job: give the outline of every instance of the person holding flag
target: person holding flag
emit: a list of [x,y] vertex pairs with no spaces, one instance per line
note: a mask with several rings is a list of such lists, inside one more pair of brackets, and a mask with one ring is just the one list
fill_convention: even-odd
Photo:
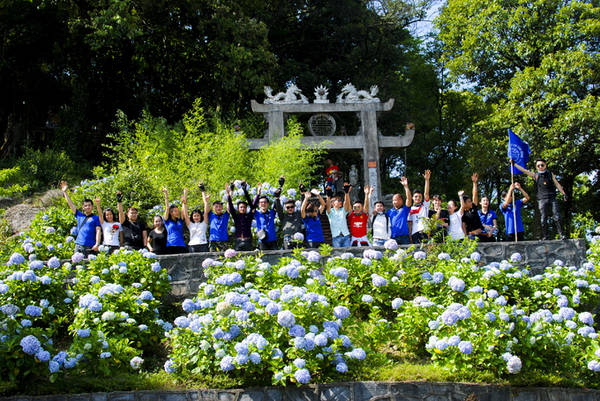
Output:
[[[524,241],[524,228],[521,216],[522,205],[529,201],[530,197],[523,189],[520,184],[521,183],[516,182],[511,185],[508,191],[504,191],[501,196],[504,201],[501,206],[501,209],[505,219],[505,230],[507,237],[507,241]],[[523,194],[523,198],[513,201],[515,188]]]
[[[567,199],[566,193],[554,174],[547,170],[547,162],[539,157],[535,163],[537,170],[536,174],[524,168],[529,158],[530,150],[528,144],[520,138],[509,129],[509,139],[508,154],[511,164],[511,184],[514,184],[514,174],[518,174],[522,173],[526,174],[535,181],[538,206],[541,218],[542,240],[548,240],[548,227],[547,223],[548,213],[548,209],[552,209],[552,215],[558,232],[561,239],[565,239],[560,220],[560,215],[558,203],[556,196],[556,189],[562,193],[565,200]],[[513,213],[516,213],[513,196]],[[516,224],[516,216],[513,216]]]

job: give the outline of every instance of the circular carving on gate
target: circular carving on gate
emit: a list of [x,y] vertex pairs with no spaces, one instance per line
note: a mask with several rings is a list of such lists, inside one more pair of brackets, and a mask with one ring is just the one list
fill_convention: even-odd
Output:
[[324,113],[319,113],[311,116],[308,121],[308,127],[311,135],[316,136],[331,136],[335,134],[336,128],[336,123],[334,117],[328,114]]

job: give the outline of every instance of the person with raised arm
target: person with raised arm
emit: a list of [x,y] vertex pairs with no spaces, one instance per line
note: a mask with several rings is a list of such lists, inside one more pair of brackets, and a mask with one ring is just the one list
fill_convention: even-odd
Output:
[[[296,202],[292,199],[287,199],[283,206],[280,199],[281,197],[281,190],[279,189],[274,192],[275,200],[275,209],[280,221],[280,228],[283,239],[283,249],[292,249],[298,247],[300,243],[304,240],[304,236],[305,232],[303,218],[302,220],[301,212],[296,210]],[[283,175],[281,178],[284,179]]]
[[165,201],[164,223],[167,234],[167,241],[166,248],[168,254],[174,254],[187,253],[188,249],[186,246],[183,233],[184,221],[189,219],[187,211],[187,188],[184,189],[182,199],[182,210],[183,220],[180,216],[180,211],[177,205],[169,203],[168,191],[167,188],[163,187],[162,192],[164,193]]
[[[530,197],[521,186],[519,182],[516,182],[510,186],[508,191],[505,191],[501,194],[504,201],[501,208],[505,221],[505,230],[507,237],[506,241],[515,241],[515,221],[516,223],[516,241],[524,241],[524,228],[521,216],[521,210],[523,205],[529,201]],[[513,207],[513,198],[515,189],[519,190],[523,195],[523,199],[515,199],[514,204],[514,210]]]
[[[277,247],[277,235],[275,227],[275,222],[276,212],[273,207],[269,208],[269,200],[267,196],[261,194],[262,192],[262,183],[257,183],[257,193],[253,205],[253,212],[256,223],[258,243],[260,250],[275,250]],[[282,178],[279,179],[280,185],[280,189],[282,185]]]
[[565,238],[561,223],[559,206],[556,197],[556,193],[557,189],[563,196],[564,201],[567,201],[567,196],[563,188],[554,174],[547,169],[547,164],[546,160],[540,158],[535,161],[537,171],[534,173],[528,170],[516,163],[511,159],[511,164],[519,170],[526,174],[534,180],[536,188],[536,193],[541,222],[542,234],[542,240],[548,240],[548,227],[547,223],[548,213],[548,209],[551,209],[556,228],[561,239]]
[[252,242],[252,221],[254,218],[254,212],[247,213],[249,208],[253,203],[248,192],[248,184],[243,180],[241,187],[244,194],[245,200],[241,200],[237,202],[237,211],[234,206],[232,196],[233,184],[226,186],[225,190],[227,194],[227,209],[233,220],[235,229],[235,238],[234,249],[237,251],[252,251],[254,248]]
[[[209,248],[211,252],[224,251],[229,247],[228,239],[228,226],[230,215],[230,213],[223,210],[223,204],[220,200],[215,200],[212,205],[212,210],[208,213],[209,235],[209,239],[210,243]],[[204,185],[202,184],[201,190],[204,191]],[[207,194],[207,199],[210,197]]]
[[365,197],[364,204],[358,200],[355,201],[352,206],[352,212],[348,214],[347,218],[351,237],[351,246],[371,246],[367,236],[368,215],[371,194],[372,195],[374,188],[367,185],[364,189]]
[[404,189],[406,203],[399,192],[394,194],[392,200],[392,207],[385,213],[390,217],[391,233],[391,237],[400,245],[410,244],[410,240],[408,222],[408,218],[411,206],[412,206],[412,195],[408,185],[408,181],[406,177],[402,177],[400,181]]
[[77,222],[77,235],[75,241],[75,252],[81,253],[87,257],[90,254],[97,252],[101,243],[102,230],[100,221],[98,216],[93,215],[93,203],[91,199],[84,199],[81,206],[82,211],[78,210],[68,194],[68,183],[65,181],[61,181],[60,186],[66,201],[68,205],[74,214]]
[[189,234],[188,250],[190,253],[205,252],[209,251],[208,243],[206,235],[208,224],[207,226],[209,208],[208,205],[208,200],[204,191],[202,191],[204,210],[202,212],[198,207],[192,211],[191,216],[187,213],[187,204],[184,205],[185,212],[183,215]]
[[351,243],[350,240],[350,232],[348,228],[347,216],[351,211],[351,203],[349,194],[352,188],[350,184],[344,183],[343,189],[344,193],[344,201],[338,194],[334,194],[333,188],[329,187],[326,188],[327,201],[326,202],[326,213],[329,220],[332,237],[332,244],[334,248],[349,247]]
[[464,203],[462,220],[463,228],[467,236],[471,239],[477,239],[481,242],[487,242],[489,239],[488,235],[484,232],[484,228],[478,213],[478,174],[474,173],[471,178],[473,183],[472,192],[472,198],[466,195],[461,196]]
[[428,236],[425,232],[425,220],[429,215],[430,202],[429,193],[431,170],[426,170],[423,175],[424,179],[424,192],[420,190],[415,190],[412,195],[413,202],[409,214],[408,221],[410,228],[410,239],[412,244],[418,244],[428,239]]
[[[320,215],[324,212],[326,204],[318,190],[313,189],[312,191],[306,191],[301,207],[301,214],[306,230],[306,243],[308,248],[318,248],[324,241],[323,232],[320,219]],[[313,195],[317,196],[320,205],[318,208],[310,199]]]
[[122,202],[123,196],[121,192],[117,192],[116,196],[119,215],[119,221],[121,224],[123,231],[123,247],[130,249],[139,250],[147,246],[147,226],[145,221],[139,217],[139,213],[137,208],[131,205],[127,210],[127,214],[124,213]]
[[111,254],[123,245],[123,232],[121,224],[115,221],[115,216],[112,209],[108,208],[103,211],[101,207],[101,201],[99,197],[94,198],[102,230],[102,237],[103,235],[102,245],[107,246],[110,254]]
[[462,190],[458,192],[458,196],[460,204],[460,209],[454,200],[449,200],[447,206],[448,211],[449,215],[448,222],[448,234],[452,240],[460,240],[465,238],[466,234],[462,222],[462,218],[465,204],[464,201],[464,191]]

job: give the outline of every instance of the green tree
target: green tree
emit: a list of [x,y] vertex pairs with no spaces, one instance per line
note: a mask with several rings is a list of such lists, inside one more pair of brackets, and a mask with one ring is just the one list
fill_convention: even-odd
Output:
[[[474,90],[485,96],[487,102],[494,105],[492,115],[479,124],[478,128],[493,135],[484,138],[496,138],[486,144],[498,149],[487,153],[501,154],[507,140],[506,129],[511,128],[530,143],[534,157],[543,157],[549,160],[551,168],[559,177],[568,197],[565,207],[568,223],[572,208],[573,183],[579,174],[596,172],[599,167],[600,110],[598,100],[599,57],[600,9],[591,1],[558,1],[451,0],[436,21],[440,39],[443,44],[444,59],[454,81],[466,80],[475,84]],[[506,156],[495,159],[498,164],[505,164]]]

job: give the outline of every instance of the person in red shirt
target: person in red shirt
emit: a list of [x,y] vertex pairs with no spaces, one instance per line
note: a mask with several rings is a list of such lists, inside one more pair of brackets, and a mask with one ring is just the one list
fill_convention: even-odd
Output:
[[334,164],[334,163],[331,159],[327,159],[325,160],[326,168],[325,172],[326,176],[326,186],[331,186],[329,187],[333,188],[333,184],[337,179],[337,174],[340,170],[338,166]]
[[364,207],[360,201],[355,201],[352,207],[352,213],[347,214],[348,224],[351,236],[351,246],[371,246],[371,245],[367,237],[367,228],[369,216],[368,215],[370,199],[370,196],[373,192],[373,188],[366,185],[364,189],[365,197]]

